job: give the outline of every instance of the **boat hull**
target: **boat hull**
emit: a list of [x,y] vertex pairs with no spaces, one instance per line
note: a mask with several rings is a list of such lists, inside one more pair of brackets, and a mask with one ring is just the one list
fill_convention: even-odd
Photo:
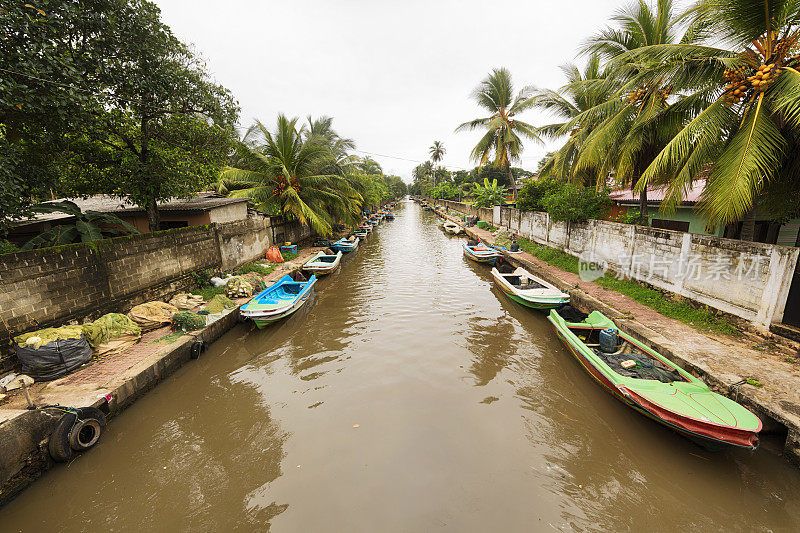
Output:
[[467,245],[463,245],[463,252],[466,257],[471,260],[479,263],[486,264],[494,265],[497,260],[501,255],[495,251],[491,251],[484,254],[482,253],[476,253],[469,249]]
[[545,311],[557,308],[566,303],[569,303],[570,299],[568,298],[561,298],[557,300],[542,300],[526,299],[509,290],[503,285],[497,282],[496,285],[504,294],[517,303],[526,307],[533,309]]
[[[712,423],[707,424],[695,419],[689,418],[664,408],[636,393],[628,388],[614,383],[582,353],[555,323],[551,320],[555,333],[573,357],[594,380],[601,385],[603,389],[625,405],[656,422],[688,438],[694,442],[710,450],[717,450],[729,447],[740,447],[753,450],[758,447],[759,441],[757,435],[761,428],[760,423],[758,429],[754,431],[720,426]],[[626,340],[641,347],[640,343],[629,337],[621,335]]]

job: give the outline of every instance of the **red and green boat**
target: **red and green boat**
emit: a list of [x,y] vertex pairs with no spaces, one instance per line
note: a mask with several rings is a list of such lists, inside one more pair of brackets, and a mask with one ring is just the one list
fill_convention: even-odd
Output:
[[568,322],[555,310],[551,310],[548,318],[562,342],[588,373],[608,392],[625,404],[648,417],[678,432],[709,449],[717,449],[729,446],[756,449],[759,443],[758,434],[762,428],[761,420],[749,410],[732,400],[711,391],[703,381],[691,375],[663,356],[618,329],[612,321],[596,310],[578,322]]

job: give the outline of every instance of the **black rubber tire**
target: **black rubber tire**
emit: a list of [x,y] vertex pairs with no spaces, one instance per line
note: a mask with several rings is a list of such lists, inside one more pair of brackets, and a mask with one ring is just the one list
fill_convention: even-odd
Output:
[[76,421],[77,417],[76,413],[69,412],[62,415],[50,436],[48,443],[48,448],[49,454],[54,461],[59,462],[67,462],[72,458],[74,453],[69,441],[70,432]]
[[85,407],[77,410],[78,414],[76,422],[69,432],[68,437],[68,441],[71,449],[78,452],[82,452],[87,450],[94,446],[98,441],[104,430],[107,422],[105,414],[95,407]]

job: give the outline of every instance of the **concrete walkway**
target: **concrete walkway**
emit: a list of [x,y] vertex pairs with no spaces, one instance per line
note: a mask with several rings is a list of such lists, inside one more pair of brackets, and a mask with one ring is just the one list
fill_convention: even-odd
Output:
[[[783,347],[769,345],[755,335],[744,334],[729,336],[701,331],[688,324],[662,315],[656,311],[618,292],[606,289],[595,283],[581,280],[578,275],[564,271],[524,252],[515,254],[503,253],[507,261],[525,268],[569,293],[575,306],[585,311],[598,310],[616,321],[620,329],[636,337],[695,375],[703,379],[715,390],[738,401],[756,413],[764,424],[764,432],[787,434],[783,452],[791,460],[800,466],[800,364],[787,361],[786,357],[789,352]],[[466,229],[467,234],[489,245],[495,244],[491,231],[471,227]],[[764,386],[758,387],[739,383],[749,377],[757,378]],[[438,215],[458,223],[459,219],[437,210]]]
[[[33,384],[29,389],[30,397],[37,406],[60,404],[77,408],[92,406],[100,408],[110,416],[117,414],[143,393],[190,360],[191,345],[199,338],[209,344],[236,325],[239,313],[237,307],[219,314],[204,328],[193,333],[159,341],[172,332],[168,326],[144,334],[138,343],[120,353],[108,356],[86,365],[64,377],[53,381]],[[8,402],[0,406],[0,506],[28,485],[53,464],[48,454],[46,442],[62,413],[51,409],[41,410],[29,410],[24,395],[18,390],[13,392]],[[265,279],[268,284],[297,269],[313,255],[323,248],[307,248],[299,251],[298,257],[277,266]],[[240,307],[251,298],[234,300]],[[205,304],[194,310],[201,310]]]

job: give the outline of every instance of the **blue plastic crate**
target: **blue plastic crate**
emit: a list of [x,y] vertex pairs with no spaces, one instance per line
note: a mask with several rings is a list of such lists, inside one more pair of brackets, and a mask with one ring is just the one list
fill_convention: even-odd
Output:
[[280,247],[280,250],[283,254],[284,252],[289,253],[297,253],[298,248],[297,245],[294,245],[286,246],[285,245]]

